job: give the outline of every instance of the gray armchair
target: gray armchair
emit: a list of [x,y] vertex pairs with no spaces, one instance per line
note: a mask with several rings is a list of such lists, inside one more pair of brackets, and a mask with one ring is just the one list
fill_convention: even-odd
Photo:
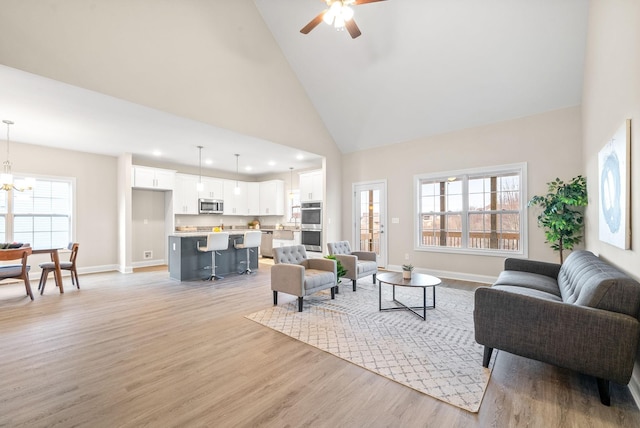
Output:
[[361,251],[351,251],[350,245],[348,241],[340,241],[327,244],[329,255],[333,255],[340,261],[347,272],[344,277],[352,280],[353,291],[356,292],[356,287],[357,279],[373,275],[373,283],[376,284],[376,277],[378,266],[375,252]]
[[333,260],[322,258],[307,258],[305,247],[301,245],[273,248],[273,255],[274,265],[271,269],[271,288],[273,292],[274,305],[277,305],[278,291],[298,297],[298,311],[303,312],[303,297],[327,289],[331,289],[331,298],[335,300],[335,293],[337,286],[337,263]]

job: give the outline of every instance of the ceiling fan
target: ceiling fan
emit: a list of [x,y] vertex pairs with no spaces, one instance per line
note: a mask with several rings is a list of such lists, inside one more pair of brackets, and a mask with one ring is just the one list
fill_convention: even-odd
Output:
[[353,18],[353,9],[349,6],[353,6],[382,1],[386,0],[324,0],[328,7],[313,19],[304,27],[299,31],[304,34],[307,34],[323,21],[329,25],[333,25],[337,29],[341,29],[346,28],[353,39],[357,38],[361,33]]

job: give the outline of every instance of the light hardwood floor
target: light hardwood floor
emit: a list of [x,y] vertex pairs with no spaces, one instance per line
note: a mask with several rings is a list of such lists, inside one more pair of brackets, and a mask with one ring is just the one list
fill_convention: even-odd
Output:
[[[80,276],[82,290],[73,289],[67,276],[63,296],[53,286],[32,302],[24,294],[23,284],[0,285],[0,427],[194,427],[525,427],[640,427],[640,413],[625,386],[612,385],[612,407],[600,405],[594,378],[498,351],[496,364],[479,414],[472,414],[422,394],[244,318],[248,314],[272,305],[272,296],[269,286],[269,265],[262,265],[255,276],[230,276],[214,283],[197,281],[180,283],[169,279],[166,270],[149,270],[126,275],[113,273]],[[472,285],[452,282],[450,286],[473,289]],[[352,292],[349,287],[342,287],[341,293]],[[282,303],[293,297],[281,295]]]

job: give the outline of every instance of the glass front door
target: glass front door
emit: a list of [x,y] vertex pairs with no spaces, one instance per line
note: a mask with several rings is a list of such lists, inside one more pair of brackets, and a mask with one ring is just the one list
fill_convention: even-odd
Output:
[[355,235],[354,240],[354,250],[371,251],[376,252],[379,266],[384,267],[387,263],[387,244],[385,232],[386,216],[386,183],[382,182],[372,183],[358,184],[354,186],[354,193],[355,197],[354,204],[354,227]]

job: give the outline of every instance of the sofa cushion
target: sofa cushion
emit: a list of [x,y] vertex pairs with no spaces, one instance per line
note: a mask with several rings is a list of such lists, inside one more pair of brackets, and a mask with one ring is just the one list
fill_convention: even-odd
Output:
[[490,288],[494,289],[527,296],[544,299],[553,301],[562,302],[562,299],[557,295],[532,288],[522,287],[523,286],[500,285],[494,285]]
[[640,284],[615,267],[602,260],[589,251],[575,251],[570,254],[562,265],[558,278],[558,283],[564,302],[626,314],[638,318],[640,311]]
[[556,280],[548,276],[529,272],[515,271],[506,270],[500,273],[495,285],[502,285],[523,287],[537,290],[552,294],[558,297],[562,297]]

